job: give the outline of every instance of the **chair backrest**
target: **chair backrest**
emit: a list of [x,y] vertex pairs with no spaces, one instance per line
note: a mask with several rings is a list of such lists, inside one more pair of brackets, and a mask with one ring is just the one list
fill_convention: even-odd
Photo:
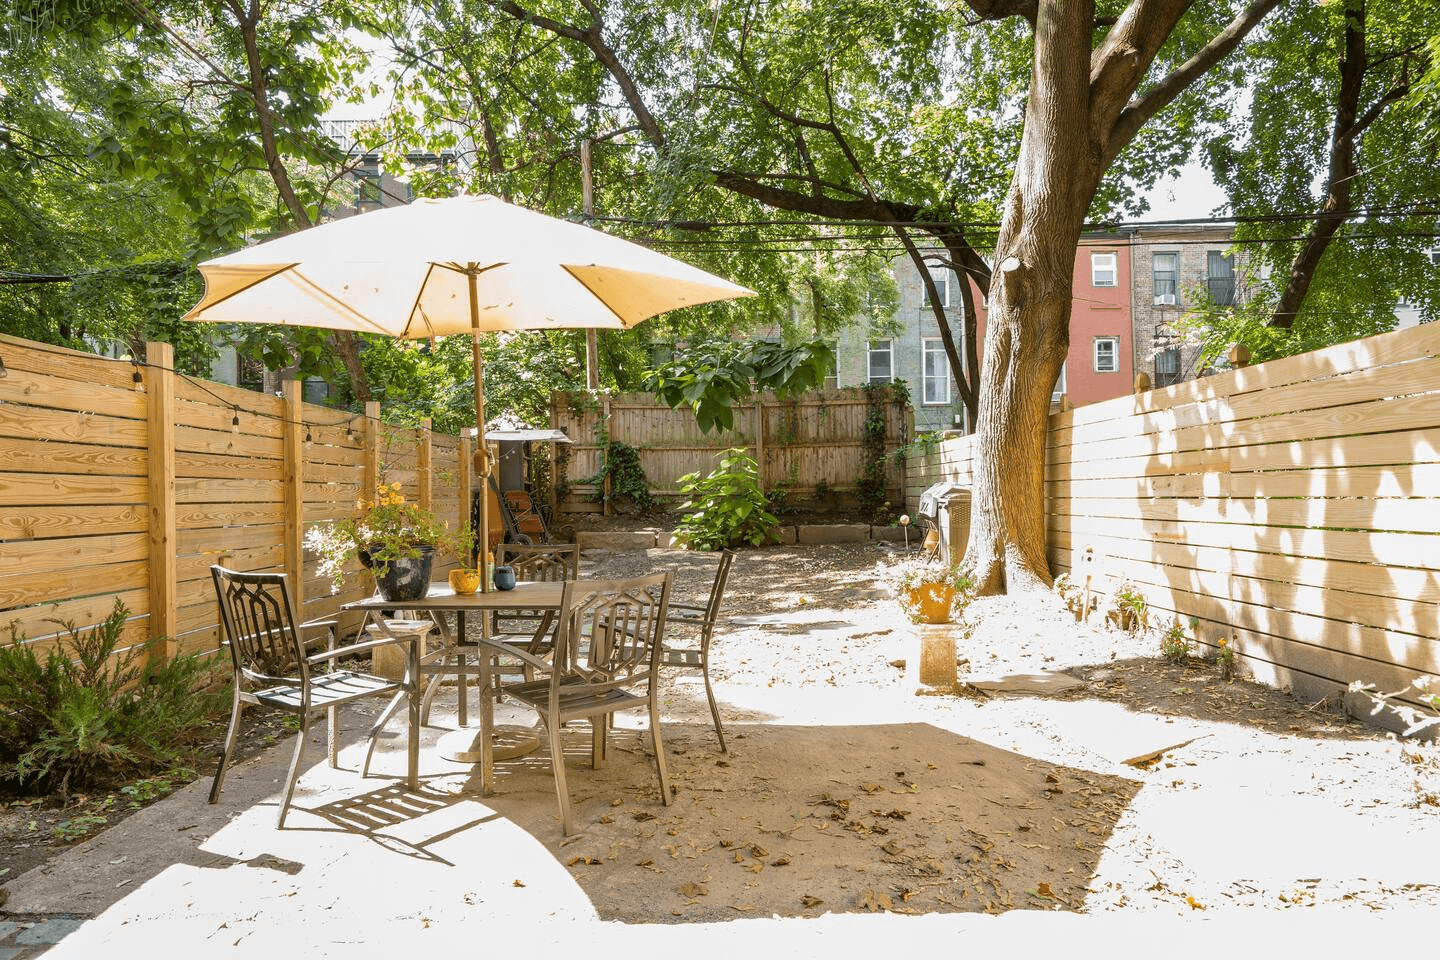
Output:
[[713,626],[717,618],[730,572],[731,566],[735,558],[735,551],[726,548],[722,553],[706,606],[705,619],[708,626]]
[[242,573],[214,565],[211,569],[219,603],[221,624],[224,639],[229,645],[235,669],[251,681],[263,683],[304,677],[307,671],[294,605],[287,586],[287,575],[280,573]]
[[496,553],[496,564],[513,566],[518,580],[527,581],[558,581],[579,579],[579,550],[576,544],[558,544],[528,545],[507,543],[500,545]]
[[557,632],[553,676],[558,680],[579,677],[596,686],[627,686],[651,677],[657,666],[663,640],[673,574],[668,572],[623,580],[566,580],[563,592]]

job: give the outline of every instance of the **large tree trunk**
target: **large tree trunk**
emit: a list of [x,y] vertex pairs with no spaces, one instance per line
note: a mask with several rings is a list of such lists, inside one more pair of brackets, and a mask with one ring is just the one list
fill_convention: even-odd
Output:
[[997,242],[981,372],[970,536],[965,561],[983,594],[1043,588],[1051,582],[1046,551],[1044,469],[1050,393],[1068,352],[1074,258],[1083,219],[1099,179],[1099,158],[1089,131],[1091,2],[1042,3],[1036,25],[1034,63],[1024,135]]

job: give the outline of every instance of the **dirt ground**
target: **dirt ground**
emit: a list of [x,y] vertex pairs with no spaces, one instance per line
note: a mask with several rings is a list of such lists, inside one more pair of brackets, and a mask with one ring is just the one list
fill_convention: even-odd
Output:
[[[674,787],[672,804],[661,805],[649,739],[636,730],[618,730],[606,769],[588,769],[588,730],[572,730],[570,786],[580,836],[561,838],[546,750],[497,766],[498,793],[485,801],[551,849],[607,919],[671,923],[748,916],[806,916],[828,911],[1199,910],[1222,905],[1280,908],[1328,903],[1361,904],[1370,909],[1440,902],[1440,884],[1391,884],[1368,863],[1270,875],[1261,801],[1312,811],[1322,832],[1355,812],[1366,826],[1346,843],[1379,845],[1392,836],[1436,835],[1435,754],[1428,748],[1402,745],[1341,713],[1333,702],[1308,703],[1242,679],[1227,683],[1207,661],[1173,664],[1160,661],[1158,636],[1077,623],[1053,595],[982,599],[953,630],[961,684],[952,690],[919,689],[915,680],[917,629],[906,621],[880,577],[901,547],[868,543],[742,550],[733,570],[711,666],[730,750],[719,752],[698,675],[671,674],[663,685],[665,754]],[[10,803],[0,812],[1,884],[65,849],[54,828],[84,806],[50,810],[42,803]],[[676,598],[702,601],[716,562],[714,555],[667,550],[586,552],[582,576],[629,576],[663,568],[676,571]],[[1176,839],[1154,831],[1158,814],[1190,822],[1192,836]],[[261,723],[246,732],[247,749],[260,749],[284,732]],[[130,811],[117,801],[103,813],[114,821]],[[1204,859],[1222,852],[1229,860],[1210,870]],[[464,779],[444,789],[474,790]]]

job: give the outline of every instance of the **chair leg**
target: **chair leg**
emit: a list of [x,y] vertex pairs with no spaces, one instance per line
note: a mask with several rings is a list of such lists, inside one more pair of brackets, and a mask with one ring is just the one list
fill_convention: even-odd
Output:
[[716,700],[709,675],[708,666],[708,658],[702,662],[702,675],[711,713],[721,752],[728,753]]
[[213,804],[218,803],[228,764],[234,750],[243,704],[239,695],[238,680],[232,704],[232,713],[220,754],[218,766],[212,785],[208,803]]
[[277,829],[283,828],[287,816],[309,732],[309,714],[303,711],[299,714],[300,720],[300,729],[297,735],[297,741],[288,776],[286,786],[280,807],[277,822]]
[[394,714],[401,702],[410,698],[414,708],[414,700],[407,691],[401,691],[394,696],[372,726],[368,734],[369,744],[362,768],[362,777],[367,777],[377,738],[379,733]]
[[649,701],[649,709],[650,725],[662,800],[664,806],[669,806],[671,802],[671,794],[662,738],[658,705],[658,701],[652,686],[652,691]]
[[573,827],[565,770],[565,759],[563,749],[563,727],[559,724],[546,717],[545,722],[549,734],[552,768],[562,822],[562,834],[567,837],[573,835]]

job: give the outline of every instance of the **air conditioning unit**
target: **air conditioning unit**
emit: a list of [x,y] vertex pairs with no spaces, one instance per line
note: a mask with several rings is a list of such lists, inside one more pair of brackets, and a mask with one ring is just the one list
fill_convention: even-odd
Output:
[[1155,296],[1154,301],[1154,305],[1176,305],[1176,294],[1164,294]]

